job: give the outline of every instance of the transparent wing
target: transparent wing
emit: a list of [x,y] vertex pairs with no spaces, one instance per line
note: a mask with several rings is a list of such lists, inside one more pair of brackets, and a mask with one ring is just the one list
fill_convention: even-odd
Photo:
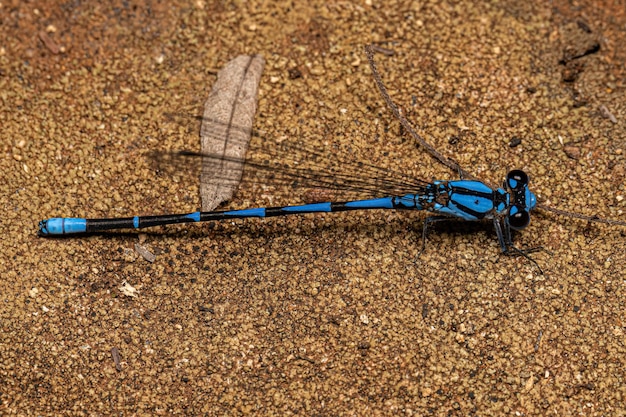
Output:
[[[252,138],[245,158],[234,157],[222,154],[205,154],[193,151],[165,152],[155,152],[151,155],[157,164],[158,168],[169,172],[184,170],[197,174],[202,174],[203,181],[226,186],[237,186],[240,182],[279,186],[286,185],[298,189],[334,190],[333,199],[341,201],[421,192],[428,183],[422,180],[416,179],[405,173],[378,166],[363,160],[356,152],[347,155],[332,144],[322,149],[307,143],[306,138],[295,138],[273,139],[265,137],[256,131],[251,131]],[[242,128],[230,125],[227,131],[232,134],[222,139],[231,143],[241,136],[237,130]],[[244,173],[243,178],[238,178],[242,165]],[[195,116],[173,115],[177,117],[198,118]]]

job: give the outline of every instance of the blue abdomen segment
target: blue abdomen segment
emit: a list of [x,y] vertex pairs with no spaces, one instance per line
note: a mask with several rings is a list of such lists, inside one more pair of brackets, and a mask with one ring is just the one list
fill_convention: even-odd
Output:
[[387,197],[367,200],[361,200],[343,203],[339,203],[333,204],[333,211],[338,210],[338,205],[343,204],[346,208],[343,210],[373,209],[407,209],[424,210],[420,200],[426,197],[413,194],[405,194],[407,195]]
[[266,213],[265,212],[265,208],[254,208],[250,209],[237,210],[227,211],[222,214],[227,216],[238,217],[265,217]]
[[201,212],[195,212],[187,214],[187,217],[194,222],[199,222],[201,218]]
[[281,210],[286,213],[304,213],[327,212],[332,212],[331,202],[325,202],[321,203],[310,204],[295,206],[287,206],[282,208]]
[[386,197],[384,198],[373,199],[365,200],[361,200],[349,202],[344,203],[347,208],[356,210],[359,209],[389,209],[394,208],[393,201],[393,197]]

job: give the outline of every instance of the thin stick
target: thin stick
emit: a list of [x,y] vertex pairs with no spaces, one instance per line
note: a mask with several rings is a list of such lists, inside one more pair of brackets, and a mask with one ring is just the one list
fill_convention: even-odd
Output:
[[366,45],[365,50],[375,82],[384,100],[394,115],[417,142],[434,158],[444,165],[457,172],[464,178],[476,179],[476,177],[461,168],[458,163],[444,156],[422,138],[401,113],[399,109],[390,97],[377,69],[376,64],[373,57],[374,51],[370,45]]

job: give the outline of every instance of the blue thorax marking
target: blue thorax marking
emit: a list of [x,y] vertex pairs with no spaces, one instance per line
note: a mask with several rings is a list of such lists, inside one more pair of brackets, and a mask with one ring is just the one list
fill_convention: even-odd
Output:
[[434,182],[437,193],[431,211],[459,218],[470,221],[475,221],[487,218],[493,218],[494,212],[506,209],[506,193],[501,189],[494,190],[485,184],[479,181],[469,180],[460,180],[458,181],[438,181]]

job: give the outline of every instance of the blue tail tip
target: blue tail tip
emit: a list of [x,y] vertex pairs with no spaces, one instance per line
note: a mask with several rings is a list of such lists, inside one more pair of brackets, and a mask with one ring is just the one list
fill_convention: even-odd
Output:
[[49,236],[69,234],[80,233],[86,233],[87,220],[83,218],[48,218],[50,219],[43,220],[39,222],[39,229],[38,234],[41,236]]

